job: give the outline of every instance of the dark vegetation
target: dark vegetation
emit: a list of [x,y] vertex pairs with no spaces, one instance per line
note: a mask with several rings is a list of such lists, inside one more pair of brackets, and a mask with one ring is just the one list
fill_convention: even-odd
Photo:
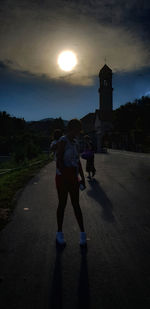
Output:
[[0,175],[0,229],[3,228],[10,218],[10,216],[16,204],[17,197],[19,193],[21,190],[32,177],[37,174],[41,167],[42,167],[46,164],[52,159],[45,154],[41,154],[32,160],[24,161],[21,165],[21,161],[14,169],[14,164],[15,162],[11,160],[7,162],[1,163],[0,170],[1,173],[7,169],[5,168],[13,168],[13,169],[6,173]]
[[121,106],[117,109],[113,111],[113,131],[110,137],[110,142],[114,148],[123,149],[134,151],[145,152],[150,152],[150,97],[143,97],[137,100],[137,98],[133,103],[129,102],[126,104]]
[[52,158],[49,154],[49,149],[50,143],[53,138],[53,133],[56,128],[64,129],[64,123],[61,118],[55,119],[49,119],[41,121],[27,122],[23,119],[19,119],[11,116],[4,111],[0,113],[0,229],[4,227],[7,222],[9,221],[11,212],[13,211],[15,204],[16,194],[39,170],[42,167],[49,162]]
[[39,121],[27,122],[23,119],[19,119],[11,116],[4,111],[0,113],[0,155],[11,155],[15,161],[19,162],[23,162],[25,160],[31,160],[44,151],[48,151],[50,142],[52,138],[53,133],[56,128],[64,129],[64,123],[61,118],[55,119],[50,119]]

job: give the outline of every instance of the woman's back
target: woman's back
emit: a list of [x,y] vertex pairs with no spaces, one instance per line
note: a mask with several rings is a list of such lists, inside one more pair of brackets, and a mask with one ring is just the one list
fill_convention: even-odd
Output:
[[64,141],[65,143],[65,148],[63,158],[64,166],[67,167],[72,167],[70,166],[78,167],[79,159],[79,149],[78,144],[76,140],[77,139],[73,139],[71,142],[67,136],[62,136],[60,139],[60,141]]

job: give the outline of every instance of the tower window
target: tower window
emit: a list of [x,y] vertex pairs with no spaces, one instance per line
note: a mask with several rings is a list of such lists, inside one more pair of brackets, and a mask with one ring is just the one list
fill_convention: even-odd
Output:
[[107,86],[108,84],[107,80],[104,80],[104,86]]

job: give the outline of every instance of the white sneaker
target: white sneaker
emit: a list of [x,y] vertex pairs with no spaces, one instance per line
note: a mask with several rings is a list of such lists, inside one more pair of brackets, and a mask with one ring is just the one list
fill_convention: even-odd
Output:
[[63,232],[57,232],[56,235],[56,243],[60,244],[61,245],[65,245],[66,243],[66,241],[65,241]]
[[86,246],[87,244],[86,233],[84,232],[80,232],[80,246]]

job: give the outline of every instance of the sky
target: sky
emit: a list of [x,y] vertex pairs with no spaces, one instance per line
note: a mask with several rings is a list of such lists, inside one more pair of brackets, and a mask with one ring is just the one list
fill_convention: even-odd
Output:
[[[93,112],[99,108],[99,96],[98,92],[99,84],[99,72],[106,62],[113,72],[113,110],[121,105],[145,95],[150,95],[150,0],[57,0],[53,1],[49,0],[0,0],[0,111],[6,111],[13,116],[23,118],[28,121],[60,117],[66,120],[76,117],[80,119],[88,113]],[[58,55],[65,50],[71,50],[77,55],[77,64],[71,72],[62,71],[57,62]]]

